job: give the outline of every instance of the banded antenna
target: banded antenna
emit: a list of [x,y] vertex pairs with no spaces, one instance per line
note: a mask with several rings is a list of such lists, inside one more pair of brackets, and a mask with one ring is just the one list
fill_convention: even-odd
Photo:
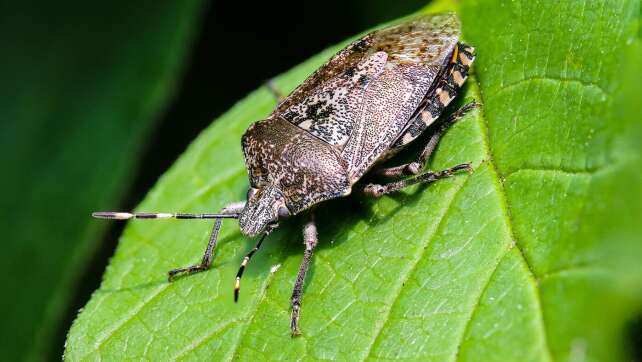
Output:
[[218,236],[221,226],[221,219],[239,219],[239,212],[243,207],[239,204],[230,206],[235,209],[227,209],[227,212],[215,214],[207,213],[196,214],[192,213],[169,213],[119,212],[96,212],[92,213],[93,217],[101,219],[127,220],[130,219],[217,219],[211,232],[207,247],[200,263],[175,269],[168,272],[168,280],[171,282],[178,274],[192,274],[198,272],[204,271],[210,268],[212,262],[213,252],[217,242]]
[[93,218],[106,219],[122,220],[133,219],[221,219],[226,218],[239,219],[239,213],[220,214],[202,213],[203,214],[185,213],[152,213],[136,212],[132,213],[128,212],[96,212],[92,213]]
[[258,242],[254,247],[244,258],[240,266],[235,279],[234,296],[234,302],[238,302],[240,290],[240,282],[245,269],[252,257],[260,248],[264,240],[269,233],[270,232],[265,232],[261,237]]

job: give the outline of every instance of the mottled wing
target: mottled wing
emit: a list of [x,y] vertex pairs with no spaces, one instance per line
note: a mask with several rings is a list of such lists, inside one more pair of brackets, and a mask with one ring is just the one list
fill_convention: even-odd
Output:
[[352,132],[342,151],[342,158],[348,163],[348,177],[353,184],[374,164],[382,157],[407,126],[438,76],[446,69],[460,36],[460,24],[455,14],[450,13],[416,18],[406,23],[374,33],[372,39],[375,51],[384,51],[389,56],[384,70],[377,78],[370,82],[364,95],[361,108],[354,121]]
[[313,73],[279,104],[274,112],[276,116],[284,113],[294,105],[302,103],[312,94],[317,92],[325,84],[344,73],[349,69],[355,66],[366,57],[372,48],[372,34],[368,34],[362,38],[353,42],[345,48],[340,51],[331,58]]
[[346,144],[353,130],[356,117],[363,105],[363,100],[368,84],[383,72],[387,61],[387,54],[383,52],[377,52],[365,58],[353,66],[346,69],[340,74],[321,85],[305,98],[302,102],[294,104],[286,110],[282,117],[324,141],[340,149]]
[[355,181],[367,170],[401,133],[439,73],[447,63],[460,35],[459,22],[454,13],[419,17],[392,27],[373,32],[354,42],[338,53],[314,73],[277,107],[272,117],[282,118],[336,148],[347,162],[351,180]]
[[383,72],[387,59],[387,54],[383,52],[373,52],[373,34],[369,34],[351,44],[339,52],[315,72],[279,105],[273,116],[280,117],[305,130],[323,141],[341,149],[349,138],[353,128],[353,124],[360,109],[366,88],[370,81]]

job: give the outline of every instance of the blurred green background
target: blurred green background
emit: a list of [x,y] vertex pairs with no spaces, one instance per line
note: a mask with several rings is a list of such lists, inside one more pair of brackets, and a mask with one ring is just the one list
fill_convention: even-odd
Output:
[[175,2],[129,1],[91,2],[71,1],[53,2],[39,1],[3,2],[0,7],[0,161],[2,166],[0,222],[3,238],[0,260],[0,281],[4,292],[0,302],[3,318],[0,328],[2,360],[59,360],[62,354],[65,335],[75,315],[98,285],[123,225],[93,221],[89,216],[94,209],[131,209],[193,139],[211,120],[266,80],[292,67],[324,48],[375,25],[411,13],[427,2],[418,0],[400,2],[355,0],[312,3],[293,1],[265,2],[249,5],[240,2],[188,0]]
[[[78,311],[98,287],[123,225],[93,221],[89,216],[93,210],[133,208],[188,145],[215,118],[268,79],[291,68],[325,48],[373,26],[413,12],[427,4],[427,0],[386,1],[330,0],[320,3],[293,1],[249,3],[222,1],[191,0],[170,2],[134,1],[113,1],[106,3],[25,1],[0,4],[0,47],[3,61],[0,70],[0,159],[3,170],[0,179],[0,229],[4,234],[0,258],[0,281],[4,291],[0,304],[4,319],[0,325],[1,360],[60,360],[66,333]],[[631,170],[631,177],[623,181],[620,212],[608,233],[610,239],[636,240],[642,209],[639,184],[640,170]],[[639,114],[630,105],[640,100],[640,64],[624,63],[623,73],[627,74],[621,105],[622,130],[637,130],[626,139],[640,142]],[[633,360],[642,358],[642,317],[630,321],[627,331]],[[642,59],[639,46],[621,57]],[[622,260],[623,265],[642,261]],[[634,274],[632,286],[639,282]]]

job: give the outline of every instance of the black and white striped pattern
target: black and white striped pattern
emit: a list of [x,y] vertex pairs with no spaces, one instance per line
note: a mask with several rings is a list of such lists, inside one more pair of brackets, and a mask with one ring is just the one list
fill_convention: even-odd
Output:
[[245,269],[252,257],[260,248],[262,244],[268,233],[264,233],[261,237],[258,242],[255,246],[244,258],[240,266],[235,279],[234,298],[234,302],[238,302],[240,290],[240,282]]
[[92,213],[93,218],[106,219],[122,220],[133,219],[220,219],[227,218],[238,219],[239,213],[219,214],[203,213],[199,214],[191,213],[152,213],[136,212],[132,213],[128,212],[96,212]]
[[474,52],[474,48],[459,42],[452,55],[450,63],[440,79],[437,80],[433,91],[428,94],[415,116],[409,123],[408,127],[392,146],[391,149],[396,149],[405,145],[411,142],[422,134],[434,121],[438,119],[448,105],[457,95],[468,76],[469,69],[475,58]]

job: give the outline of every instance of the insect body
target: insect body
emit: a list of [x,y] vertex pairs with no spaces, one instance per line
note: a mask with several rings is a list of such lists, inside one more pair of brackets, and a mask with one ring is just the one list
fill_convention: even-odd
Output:
[[[218,214],[94,213],[96,217],[121,219],[134,218],[212,218],[216,220],[205,254],[200,264],[170,271],[170,280],[178,274],[198,272],[209,268],[222,218],[238,218],[241,231],[246,236],[260,236],[258,244],[243,260],[235,282],[235,301],[238,297],[241,276],[252,255],[259,249],[266,236],[286,217],[304,212],[322,201],[349,195],[357,182],[368,172],[400,180],[384,184],[368,184],[362,190],[368,195],[377,197],[417,183],[426,183],[450,176],[457,171],[470,169],[470,164],[460,164],[444,171],[422,173],[423,168],[443,132],[466,111],[475,106],[472,102],[441,122],[433,132],[424,150],[417,161],[395,167],[384,168],[379,165],[419,136],[439,118],[445,108],[456,96],[467,77],[470,66],[474,59],[474,49],[460,42],[460,25],[455,13],[420,17],[392,27],[370,33],[339,52],[288,96],[282,99],[269,117],[250,126],[243,136],[242,145],[250,183],[246,202],[231,203]],[[293,289],[291,328],[293,335],[297,335],[303,282],[317,241],[317,234],[312,212],[308,212],[308,221],[304,227],[304,257]]]

